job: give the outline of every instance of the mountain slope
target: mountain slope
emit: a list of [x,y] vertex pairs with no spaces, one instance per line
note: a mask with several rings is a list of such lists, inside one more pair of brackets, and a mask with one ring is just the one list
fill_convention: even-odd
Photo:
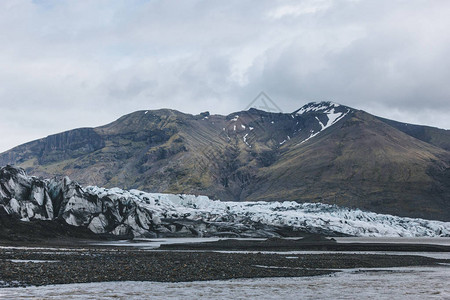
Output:
[[309,141],[303,145],[286,149],[283,158],[265,171],[257,186],[268,186],[267,190],[255,190],[250,199],[255,200],[266,200],[282,194],[284,199],[293,199],[300,196],[304,201],[320,202],[374,209],[376,211],[404,215],[448,217],[450,194],[448,177],[449,171],[449,152],[423,142],[396,130],[366,113],[359,111],[328,132]]
[[417,125],[399,122],[379,117],[377,118],[391,126],[411,136],[423,141],[444,149],[450,151],[450,130],[441,129],[428,126]]
[[58,134],[22,145],[0,154],[0,165],[13,164],[23,167],[30,173],[46,177],[67,175],[81,183],[109,187],[134,188],[151,192],[202,194],[218,199],[235,201],[250,200],[317,202],[337,204],[404,216],[450,220],[450,154],[446,145],[450,144],[445,132],[427,128],[428,135],[417,134],[422,129],[409,130],[393,121],[378,118],[362,111],[328,102],[309,103],[291,114],[265,112],[253,109],[224,116],[203,113],[195,116],[171,110],[139,111],[122,117],[116,121],[102,127],[78,129]]

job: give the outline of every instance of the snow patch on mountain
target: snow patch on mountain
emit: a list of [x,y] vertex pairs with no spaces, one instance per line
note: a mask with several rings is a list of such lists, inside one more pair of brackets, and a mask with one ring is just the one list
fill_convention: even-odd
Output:
[[243,140],[246,145],[251,148],[251,146],[247,141],[247,136],[250,134],[246,133],[243,137]]
[[296,113],[297,115],[301,115],[305,113],[312,112],[323,112],[331,109],[340,107],[342,105],[328,101],[324,102],[312,102],[305,105],[299,109]]
[[324,114],[326,119],[326,123],[320,120],[319,115],[315,116],[316,121],[317,121],[321,128],[318,132],[312,132],[308,137],[299,143],[299,145],[309,140],[336,123],[347,115],[351,110],[345,107],[335,103],[329,102],[321,102],[319,103],[313,102],[307,104],[301,108],[297,112],[296,110],[296,115],[303,115],[309,113],[320,114]]

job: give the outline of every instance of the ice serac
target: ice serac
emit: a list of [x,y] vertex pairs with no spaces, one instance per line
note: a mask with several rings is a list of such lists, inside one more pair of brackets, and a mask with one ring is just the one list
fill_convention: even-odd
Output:
[[42,181],[35,177],[29,177],[23,169],[10,167],[0,168],[0,202],[7,212],[18,215],[23,220],[37,219],[46,220],[52,220],[54,216],[52,200],[48,193],[45,182]]
[[275,202],[225,202],[212,200],[205,196],[148,193],[137,190],[124,190],[117,188],[107,189],[94,186],[83,187],[67,178],[44,180],[29,176],[21,169],[8,166],[0,169],[0,205],[8,214],[25,221],[38,219],[52,221],[58,219],[74,226],[82,226],[97,234],[110,234],[120,236],[149,237],[218,236],[253,237],[269,237],[298,232],[320,233],[330,235],[419,237],[424,236],[450,236],[450,222],[444,222],[400,217],[380,214],[319,203]]

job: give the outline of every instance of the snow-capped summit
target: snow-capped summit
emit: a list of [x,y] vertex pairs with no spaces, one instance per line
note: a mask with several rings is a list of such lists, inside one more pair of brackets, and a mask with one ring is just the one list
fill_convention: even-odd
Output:
[[354,111],[354,109],[350,108],[350,107],[329,101],[322,101],[320,102],[311,102],[306,104],[299,109],[293,112],[294,115],[305,115],[309,113],[314,113],[321,114],[319,113],[330,114],[342,114],[340,115],[346,114],[352,111]]
[[294,114],[301,115],[305,113],[312,112],[321,112],[326,113],[331,111],[340,107],[343,107],[348,108],[344,106],[330,101],[322,101],[320,102],[311,102],[306,104],[299,109],[294,112]]
[[[323,131],[331,126],[335,124],[342,119],[352,111],[352,109],[346,106],[331,102],[332,101],[324,101],[320,102],[311,102],[303,106],[299,109],[293,112],[293,116],[300,116],[304,118],[313,118],[313,123],[317,123],[316,128],[309,129],[309,135],[303,139],[300,143],[301,144],[307,141],[316,136]],[[310,126],[314,128],[314,124]]]

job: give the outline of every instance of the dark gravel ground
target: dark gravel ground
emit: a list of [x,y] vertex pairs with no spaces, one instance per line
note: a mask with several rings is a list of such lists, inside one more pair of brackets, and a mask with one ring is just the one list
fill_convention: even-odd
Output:
[[[151,281],[170,282],[227,279],[236,278],[308,276],[331,274],[338,269],[355,268],[390,267],[427,265],[434,265],[441,261],[449,264],[450,260],[438,260],[430,258],[410,255],[400,256],[382,255],[326,254],[291,255],[254,253],[250,254],[209,252],[153,251],[147,251],[113,248],[80,246],[48,249],[14,247],[8,248],[0,248],[0,286],[19,286],[110,281]],[[43,260],[48,262],[25,262],[25,260]]]
[[443,245],[425,244],[389,243],[337,243],[334,239],[323,237],[319,235],[311,235],[311,236],[299,239],[293,239],[271,238],[264,240],[244,240],[230,239],[211,242],[175,244],[170,244],[162,245],[160,249],[169,250],[209,250],[252,251],[301,251],[305,250],[314,251],[378,251],[393,252],[397,251],[404,252],[450,252],[450,246]]

